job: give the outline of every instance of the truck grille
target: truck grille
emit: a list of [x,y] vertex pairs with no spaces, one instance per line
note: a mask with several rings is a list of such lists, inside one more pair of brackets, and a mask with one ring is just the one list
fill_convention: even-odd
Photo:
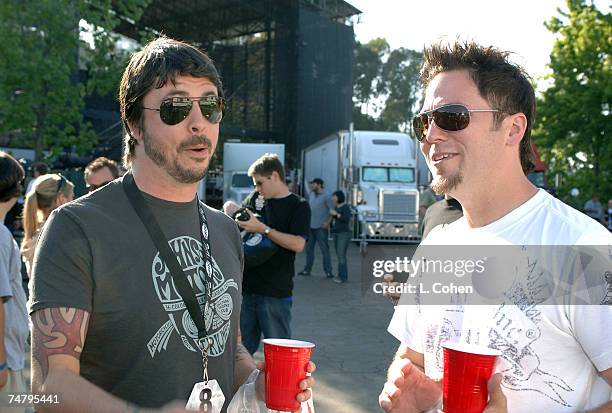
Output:
[[383,221],[392,222],[397,222],[416,221],[417,207],[417,198],[415,193],[392,193],[382,192],[382,203],[381,208]]

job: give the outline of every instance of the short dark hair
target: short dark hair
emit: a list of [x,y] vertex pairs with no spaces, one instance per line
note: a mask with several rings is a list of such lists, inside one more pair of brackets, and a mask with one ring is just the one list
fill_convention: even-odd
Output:
[[106,167],[109,169],[114,179],[118,178],[120,174],[117,162],[108,158],[104,157],[98,157],[92,161],[85,167],[84,172],[84,177],[86,180],[89,175],[102,169]]
[[40,175],[48,174],[49,170],[49,169],[48,165],[44,162],[37,161],[39,162],[34,162],[31,167],[32,168],[32,172],[36,172]]
[[25,172],[21,164],[16,159],[6,152],[0,151],[0,202],[4,203],[12,199],[20,196],[22,192],[22,186],[21,184],[25,176]]
[[343,203],[345,200],[345,196],[343,192],[344,191],[338,190],[334,192],[333,191],[332,196],[336,196],[338,200],[338,203]]
[[324,187],[324,181],[320,178],[315,178],[310,181],[310,184],[317,184],[321,186],[322,187]]
[[129,129],[130,122],[142,125],[142,100],[147,93],[154,88],[162,88],[168,81],[174,82],[177,77],[187,75],[199,78],[208,78],[217,88],[219,96],[223,97],[222,83],[218,72],[212,60],[204,53],[192,45],[163,36],[150,42],[140,51],[133,54],[122,76],[119,92],[120,114],[126,129],[123,145],[123,163],[128,167],[131,163],[135,150],[135,141]]
[[271,176],[273,172],[277,172],[279,176],[280,180],[284,182],[285,178],[284,168],[282,163],[278,155],[270,153],[266,153],[258,159],[249,167],[248,172],[248,176],[258,175],[262,176],[267,177]]
[[440,42],[432,45],[424,50],[424,59],[420,74],[424,89],[426,89],[432,79],[440,73],[456,70],[467,70],[482,97],[494,108],[500,111],[494,114],[495,127],[499,126],[507,114],[523,113],[527,120],[527,126],[519,147],[519,155],[523,171],[526,175],[534,169],[534,155],[531,143],[531,132],[535,119],[536,105],[534,89],[530,82],[527,73],[519,66],[510,62],[508,58],[510,53],[498,49],[491,46],[485,47],[472,42],[461,42],[457,41],[453,44],[447,44]]

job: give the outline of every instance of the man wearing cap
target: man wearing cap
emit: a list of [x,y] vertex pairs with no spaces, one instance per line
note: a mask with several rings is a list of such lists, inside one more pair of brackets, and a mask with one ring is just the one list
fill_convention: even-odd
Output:
[[333,278],[331,260],[328,241],[328,231],[330,220],[329,210],[335,207],[329,193],[324,190],[324,181],[320,178],[315,178],[309,182],[310,188],[309,199],[309,203],[311,211],[310,230],[310,234],[306,246],[306,263],[305,268],[297,275],[309,276],[314,262],[314,254],[315,244],[318,243],[323,257],[323,266],[327,278]]

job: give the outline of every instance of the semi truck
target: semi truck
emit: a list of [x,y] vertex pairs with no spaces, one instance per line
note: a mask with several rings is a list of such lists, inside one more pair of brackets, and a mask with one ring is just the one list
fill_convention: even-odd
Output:
[[418,212],[419,208],[419,195],[417,174],[417,142],[407,134],[396,132],[364,131],[343,130],[333,134],[302,150],[302,187],[306,188],[308,182],[315,178],[322,178],[328,191],[343,190],[355,214],[353,222],[353,239],[360,242],[363,249],[370,242],[382,241],[387,242],[412,243],[420,241]]
[[285,150],[285,144],[259,143],[225,142],[223,149],[223,202],[232,201],[240,204],[254,189],[253,180],[248,176],[247,172],[252,163],[266,153],[272,153],[277,154],[284,166]]

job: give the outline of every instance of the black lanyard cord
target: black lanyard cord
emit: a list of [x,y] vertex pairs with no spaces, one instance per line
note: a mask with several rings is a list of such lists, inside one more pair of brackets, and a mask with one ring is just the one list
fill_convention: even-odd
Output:
[[[168,268],[171,276],[178,291],[183,300],[188,311],[198,330],[198,337],[201,341],[207,337],[207,331],[203,314],[197,301],[196,295],[180,265],[175,254],[171,250],[167,239],[150,209],[147,205],[130,171],[123,178],[123,187],[132,206],[146,229]],[[203,208],[198,200],[198,213],[200,222],[205,275],[205,299],[204,308],[212,302],[212,262],[210,250],[208,227]]]

